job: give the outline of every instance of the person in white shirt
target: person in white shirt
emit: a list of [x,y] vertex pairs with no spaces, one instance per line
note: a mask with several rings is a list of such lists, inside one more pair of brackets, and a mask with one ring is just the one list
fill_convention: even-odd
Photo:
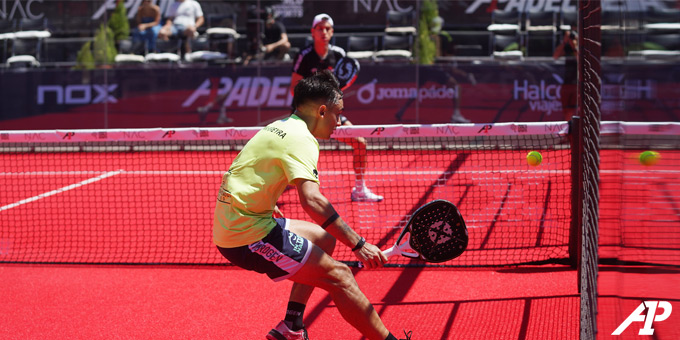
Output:
[[167,41],[171,37],[181,35],[185,40],[185,53],[191,53],[191,44],[196,34],[198,28],[204,24],[204,17],[202,9],[199,3],[194,0],[176,0],[169,8],[166,14],[167,18],[165,23],[159,33],[159,38]]

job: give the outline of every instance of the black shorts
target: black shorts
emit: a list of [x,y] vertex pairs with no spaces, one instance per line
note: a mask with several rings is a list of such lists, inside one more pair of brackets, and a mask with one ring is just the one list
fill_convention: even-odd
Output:
[[312,243],[306,239],[293,233],[288,228],[289,220],[284,218],[275,218],[277,225],[271,230],[269,234],[262,239],[251,244],[234,248],[227,248],[217,247],[221,254],[233,264],[245,269],[268,275],[274,281],[280,281],[288,278],[295,274],[306,262],[312,249]]

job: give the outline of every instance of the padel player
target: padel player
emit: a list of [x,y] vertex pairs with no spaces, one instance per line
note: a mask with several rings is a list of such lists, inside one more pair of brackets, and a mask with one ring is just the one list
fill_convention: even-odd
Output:
[[[337,62],[346,56],[343,48],[330,44],[334,32],[332,18],[327,14],[319,14],[314,17],[311,32],[313,43],[302,49],[294,59],[294,63],[292,71],[290,92],[294,95],[293,91],[297,83],[302,79],[311,76],[316,72],[326,69],[333,70]],[[343,138],[338,140],[353,147],[353,166],[355,174],[355,185],[351,194],[351,201],[368,202],[378,202],[383,200],[383,196],[375,194],[366,186],[365,175],[367,168],[367,146],[365,138],[360,137],[356,138]],[[340,115],[341,124],[347,126],[353,125],[345,116]],[[352,83],[340,84],[343,91]]]
[[[331,257],[337,239],[352,250],[355,256],[368,268],[382,267],[387,258],[375,245],[369,243],[346,224],[320,190],[318,170],[319,144],[315,138],[328,139],[338,125],[343,106],[342,92],[336,79],[329,70],[301,80],[296,86],[293,99],[294,113],[288,118],[272,123],[260,130],[241,150],[223,177],[219,190],[214,217],[213,239],[221,254],[233,264],[243,268],[268,275],[274,282],[288,279],[294,282],[284,319],[265,338],[272,340],[309,339],[302,320],[305,306],[314,288],[318,287],[327,290],[344,319],[370,340],[396,339],[386,328],[370,302],[359,288],[349,267]],[[306,221],[272,217],[276,202],[288,184],[296,185],[301,206],[316,224]]]

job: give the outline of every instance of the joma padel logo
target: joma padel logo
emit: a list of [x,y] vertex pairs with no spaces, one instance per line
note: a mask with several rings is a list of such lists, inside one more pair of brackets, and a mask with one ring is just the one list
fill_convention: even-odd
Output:
[[[654,329],[652,328],[653,322],[660,322],[666,320],[671,315],[672,309],[672,305],[666,301],[643,301],[616,329],[611,335],[619,335],[634,322],[644,322],[643,327],[639,329],[638,335],[654,335]],[[657,309],[659,308],[663,309],[663,314],[657,314]],[[647,309],[647,313],[643,313],[645,309]]]

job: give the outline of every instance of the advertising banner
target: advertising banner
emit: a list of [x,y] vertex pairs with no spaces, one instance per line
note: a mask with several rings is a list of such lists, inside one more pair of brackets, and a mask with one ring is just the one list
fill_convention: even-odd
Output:
[[[217,126],[221,106],[232,121],[227,125],[240,126],[264,125],[291,113],[290,70],[288,66],[254,67],[230,66],[201,68],[128,68],[88,71],[53,70],[41,71],[4,72],[0,78],[0,129],[127,128]],[[393,63],[363,65],[357,80],[344,94],[345,113],[354,124],[435,123],[448,123],[457,115],[475,123],[559,121],[566,119],[562,111],[562,84],[564,65],[558,62],[532,63],[523,64],[441,64],[417,67],[411,64]],[[603,64],[602,120],[645,121],[680,121],[680,87],[677,81],[680,65],[656,64]],[[212,102],[216,104],[203,116],[199,115],[198,108]]]

